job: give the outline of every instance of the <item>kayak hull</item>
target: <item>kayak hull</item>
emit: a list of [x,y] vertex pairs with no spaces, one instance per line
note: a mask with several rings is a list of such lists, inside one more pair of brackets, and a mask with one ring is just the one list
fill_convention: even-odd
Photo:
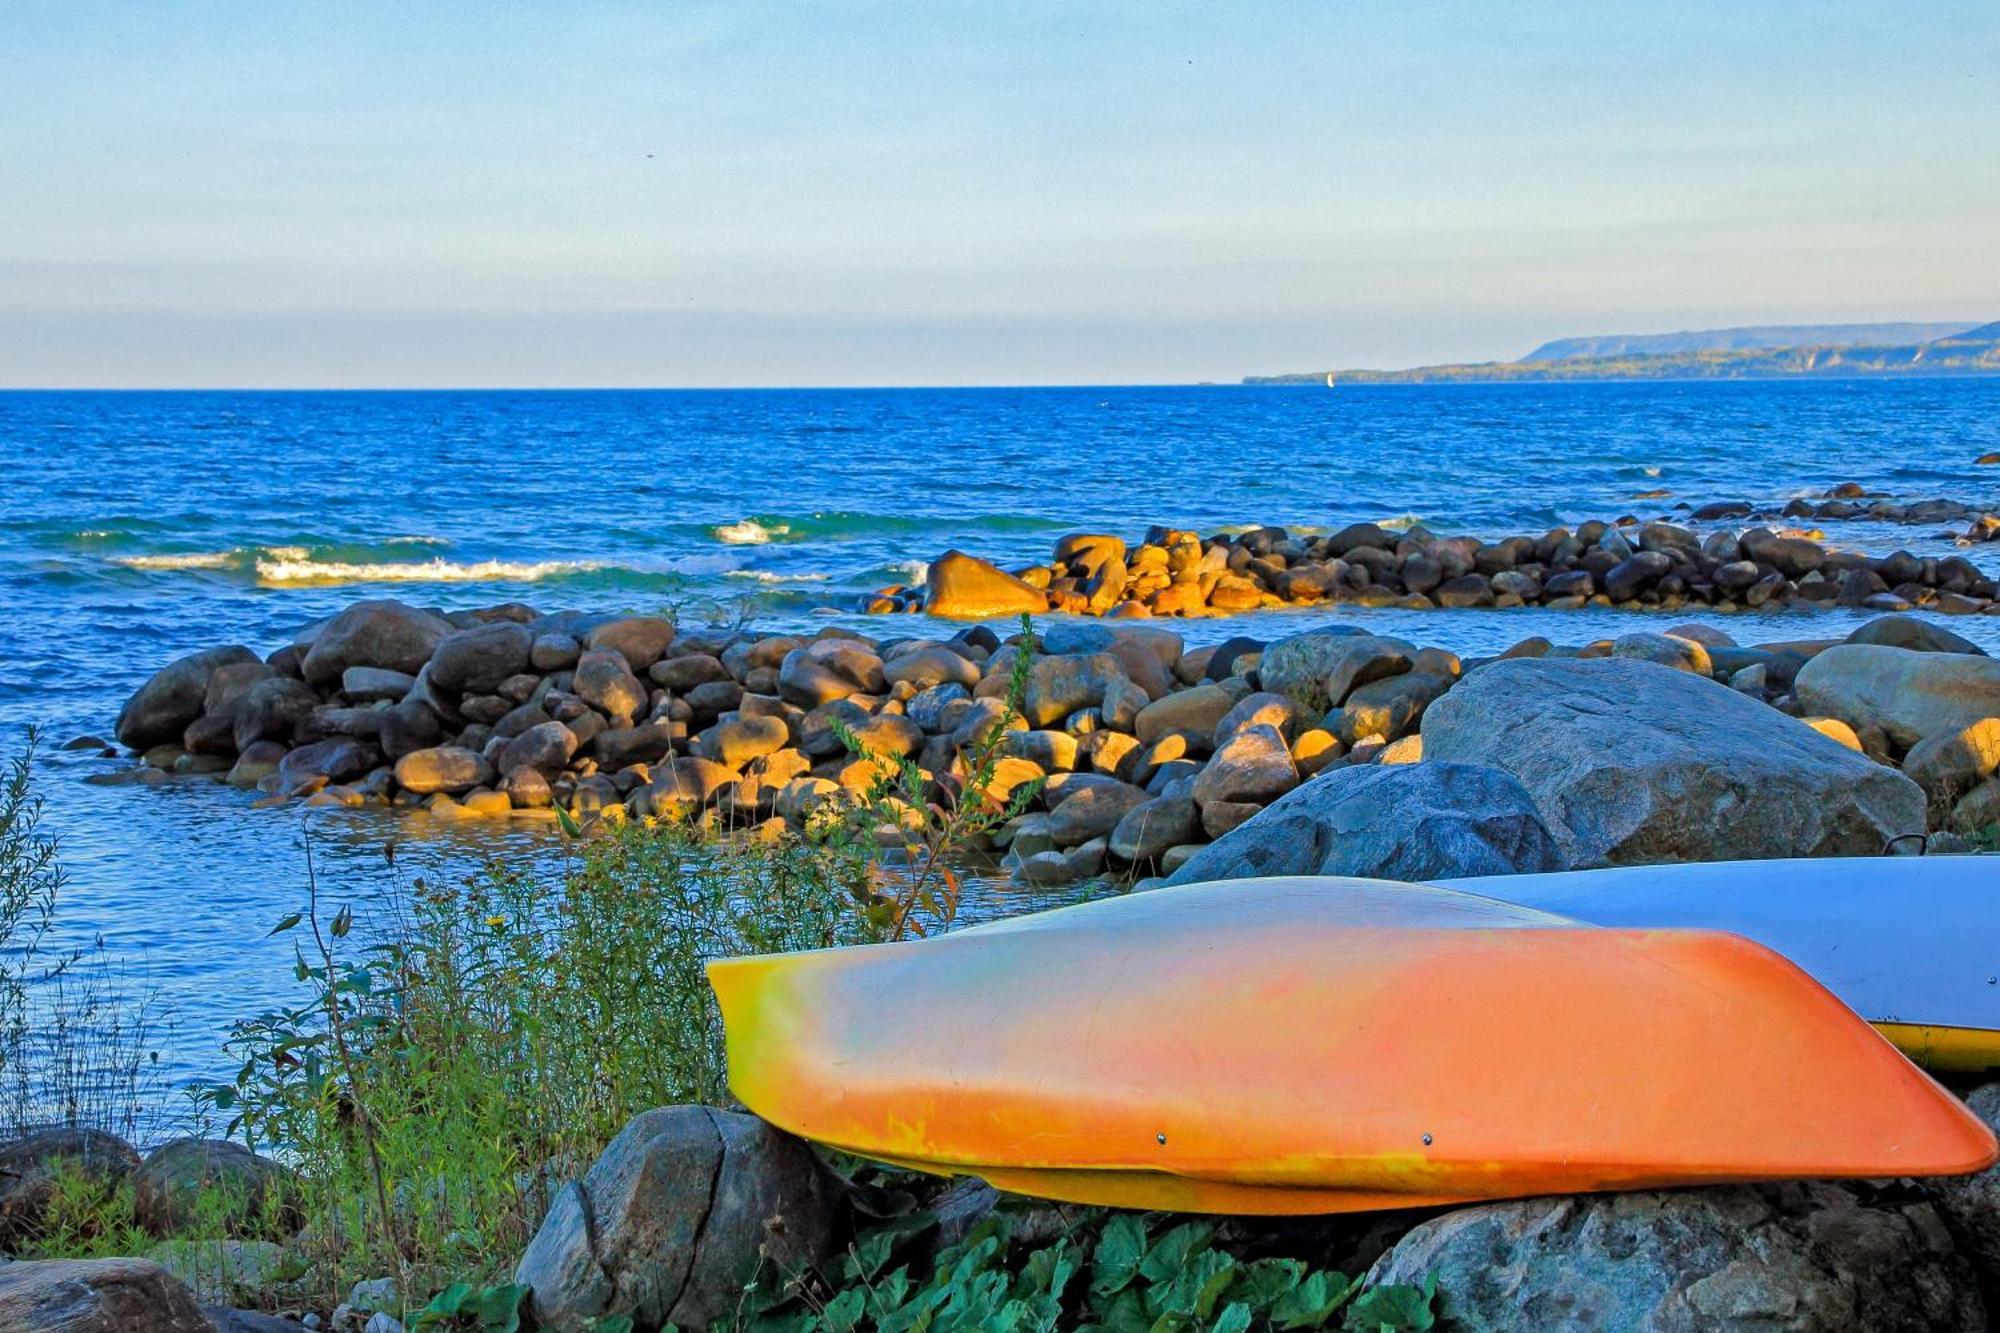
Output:
[[1543,1194],[1794,1177],[1944,1175],[1981,1169],[1995,1154],[1987,1128],[1798,969],[1759,945],[1715,932],[1599,930],[1448,890],[1356,880],[1255,880],[1171,888],[1008,921],[928,941],[717,962],[709,970],[727,1023],[731,1089],[752,1110],[778,1126],[852,1153],[936,1172],[978,1174],[1001,1188],[1090,1204],[1233,1213],[1341,1212]]
[[1751,938],[1790,959],[1871,1022],[1911,1058],[1933,1071],[1974,1072],[2000,1069],[2000,856],[1930,856],[1690,863],[1444,880],[1441,885],[1605,927],[1719,929]]

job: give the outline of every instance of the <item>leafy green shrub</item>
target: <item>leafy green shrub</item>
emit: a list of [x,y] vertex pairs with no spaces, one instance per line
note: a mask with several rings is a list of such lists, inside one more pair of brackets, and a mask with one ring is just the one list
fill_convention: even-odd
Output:
[[714,840],[691,828],[622,826],[576,844],[558,884],[497,868],[449,885],[416,881],[380,922],[359,923],[346,906],[322,922],[317,896],[276,928],[299,939],[293,973],[308,993],[302,1003],[238,1022],[228,1045],[241,1062],[233,1079],[208,1093],[233,1133],[288,1160],[303,1176],[312,1256],[330,1283],[395,1273],[409,1292],[455,1277],[485,1282],[501,1277],[531,1237],[554,1190],[580,1173],[634,1114],[661,1105],[726,1099],[721,1021],[703,966],[717,956],[836,946],[877,937],[863,906],[870,898],[866,857],[837,842]]
[[1084,1333],[1244,1333],[1341,1328],[1379,1333],[1432,1328],[1434,1285],[1365,1287],[1341,1274],[1289,1258],[1243,1259],[1217,1244],[1217,1227],[1212,1220],[1091,1210],[1051,1244],[1032,1248],[1012,1243],[1010,1217],[999,1212],[939,1255],[927,1278],[914,1278],[905,1253],[932,1223],[924,1213],[896,1219],[859,1236],[842,1260],[836,1283],[820,1289],[767,1271],[749,1293],[739,1326],[753,1333],[945,1333],[950,1330],[1080,1331]]

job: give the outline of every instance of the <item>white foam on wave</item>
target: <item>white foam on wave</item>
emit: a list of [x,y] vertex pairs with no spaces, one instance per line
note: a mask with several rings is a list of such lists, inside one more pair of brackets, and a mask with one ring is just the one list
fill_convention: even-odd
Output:
[[734,569],[726,571],[727,577],[746,579],[769,584],[796,583],[814,583],[828,581],[832,576],[826,573],[806,573],[788,574],[775,571],[750,569]]
[[384,544],[394,546],[412,546],[447,547],[454,544],[451,539],[426,535],[404,535],[388,538]]
[[255,570],[259,583],[271,586],[324,585],[363,582],[457,583],[462,582],[533,582],[555,575],[587,573],[608,567],[604,561],[516,561],[496,560],[456,563],[439,558],[427,561],[363,563],[292,558],[267,557],[256,560]]
[[220,552],[205,552],[111,557],[109,563],[133,569],[159,571],[225,569],[236,567],[243,557],[240,549]]
[[710,575],[734,573],[738,567],[734,558],[715,554],[626,562],[599,559],[523,561],[501,560],[454,562],[439,558],[423,561],[354,562],[310,559],[302,550],[289,557],[267,555],[254,562],[258,583],[268,586],[302,586],[376,582],[421,583],[535,582],[552,577],[609,571],[639,574]]
[[1424,522],[1422,516],[1412,513],[1404,513],[1380,520],[1377,526],[1390,531],[1406,531]]
[[759,545],[768,543],[775,537],[789,533],[789,526],[781,523],[767,526],[752,519],[743,519],[735,522],[717,525],[710,529],[711,535],[718,541],[732,545]]

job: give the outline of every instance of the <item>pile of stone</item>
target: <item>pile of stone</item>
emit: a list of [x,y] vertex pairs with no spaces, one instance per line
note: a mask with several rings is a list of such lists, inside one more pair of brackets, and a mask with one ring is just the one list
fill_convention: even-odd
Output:
[[1903,524],[1930,524],[1955,522],[1978,518],[1987,511],[1980,506],[1947,497],[1902,501],[1869,492],[1858,483],[1849,482],[1833,487],[1816,499],[1794,498],[1781,507],[1761,506],[1742,501],[1720,502],[1693,509],[1688,516],[1697,521],[1751,518],[1766,519],[1800,519],[1822,521],[1879,521]]
[[[1771,810],[1777,836],[1757,843],[1743,820],[1734,855],[1873,853],[1892,837],[1992,823],[2000,795],[1983,741],[1930,745],[1936,735],[2000,716],[2000,665],[1937,624],[1909,617],[1880,617],[1838,647],[1823,641],[1744,647],[1699,624],[1567,648],[1529,639],[1492,664],[1341,625],[1264,644],[1243,637],[1190,651],[1177,633],[1158,625],[1071,623],[1047,627],[1028,665],[1019,711],[1006,702],[1019,646],[977,626],[950,638],[871,638],[829,628],[813,636],[681,633],[665,618],[539,615],[515,604],[444,615],[387,600],[357,603],[262,660],[241,646],[210,650],[170,664],[127,701],[116,730],[154,778],[206,773],[280,803],[420,807],[439,815],[552,819],[558,804],[581,819],[682,818],[768,834],[860,802],[889,764],[916,763],[931,802],[968,800],[976,743],[1001,727],[1000,757],[969,797],[997,807],[1035,783],[1029,809],[996,835],[1010,871],[1030,884],[1177,873],[1212,843],[1317,777],[1429,758],[1511,769],[1490,745],[1535,729],[1496,726],[1529,684],[1564,708],[1592,699],[1616,718],[1599,737],[1583,719],[1558,719],[1521,763],[1566,753],[1605,770],[1606,800],[1616,801],[1617,772],[1651,762],[1707,766],[1712,778],[1662,787],[1663,809],[1701,790]],[[1579,842],[1559,833],[1561,861],[1660,858],[1653,843]],[[1593,789],[1573,772],[1552,785]]]
[[[1155,526],[1136,545],[1110,534],[1071,534],[1058,541],[1048,563],[1008,571],[962,551],[949,551],[929,566],[923,587],[891,586],[863,599],[868,613],[923,612],[955,620],[1049,612],[1110,617],[1196,616],[1334,603],[1410,609],[1540,607],[1712,608],[1724,612],[1770,605],[1836,605],[1894,612],[1921,607],[1946,614],[2000,613],[1995,581],[1962,556],[1923,557],[1901,550],[1880,557],[1830,547],[1809,535],[1767,527],[1699,533],[1676,522],[1622,519],[1491,541],[1437,535],[1419,524],[1399,533],[1372,523],[1356,523],[1329,535],[1295,534],[1279,526],[1214,536]],[[1963,539],[1968,544],[2000,534],[2000,518],[1978,517]],[[1726,518],[1749,513],[1749,505],[1723,505],[1695,511],[1695,517]]]

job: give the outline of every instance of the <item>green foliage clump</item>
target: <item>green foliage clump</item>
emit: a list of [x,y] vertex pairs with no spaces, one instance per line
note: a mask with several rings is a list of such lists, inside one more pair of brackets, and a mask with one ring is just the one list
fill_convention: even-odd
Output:
[[292,967],[308,998],[238,1023],[228,1044],[240,1063],[234,1077],[206,1094],[233,1134],[284,1158],[300,1172],[312,1259],[330,1285],[393,1272],[405,1291],[429,1290],[443,1279],[497,1280],[530,1239],[555,1189],[580,1174],[631,1116],[656,1106],[727,1099],[721,1020],[703,968],[714,957],[844,945],[873,938],[866,861],[844,845],[790,840],[774,843],[712,838],[688,827],[616,826],[576,844],[559,885],[496,868],[454,884],[415,883],[382,923],[361,929],[347,907],[323,923],[316,898],[276,927],[300,940]]
[[1382,1333],[1432,1329],[1434,1288],[1384,1284],[1369,1289],[1339,1273],[1290,1258],[1242,1258],[1218,1244],[1212,1220],[1091,1210],[1051,1243],[1035,1247],[1014,1243],[1010,1215],[999,1212],[939,1254],[927,1278],[915,1279],[905,1253],[932,1223],[923,1213],[897,1219],[860,1235],[842,1260],[837,1282],[821,1289],[766,1273],[755,1288],[739,1326],[751,1333],[951,1333],[998,1330],[1014,1333],[1272,1333],[1279,1330],[1343,1329]]

